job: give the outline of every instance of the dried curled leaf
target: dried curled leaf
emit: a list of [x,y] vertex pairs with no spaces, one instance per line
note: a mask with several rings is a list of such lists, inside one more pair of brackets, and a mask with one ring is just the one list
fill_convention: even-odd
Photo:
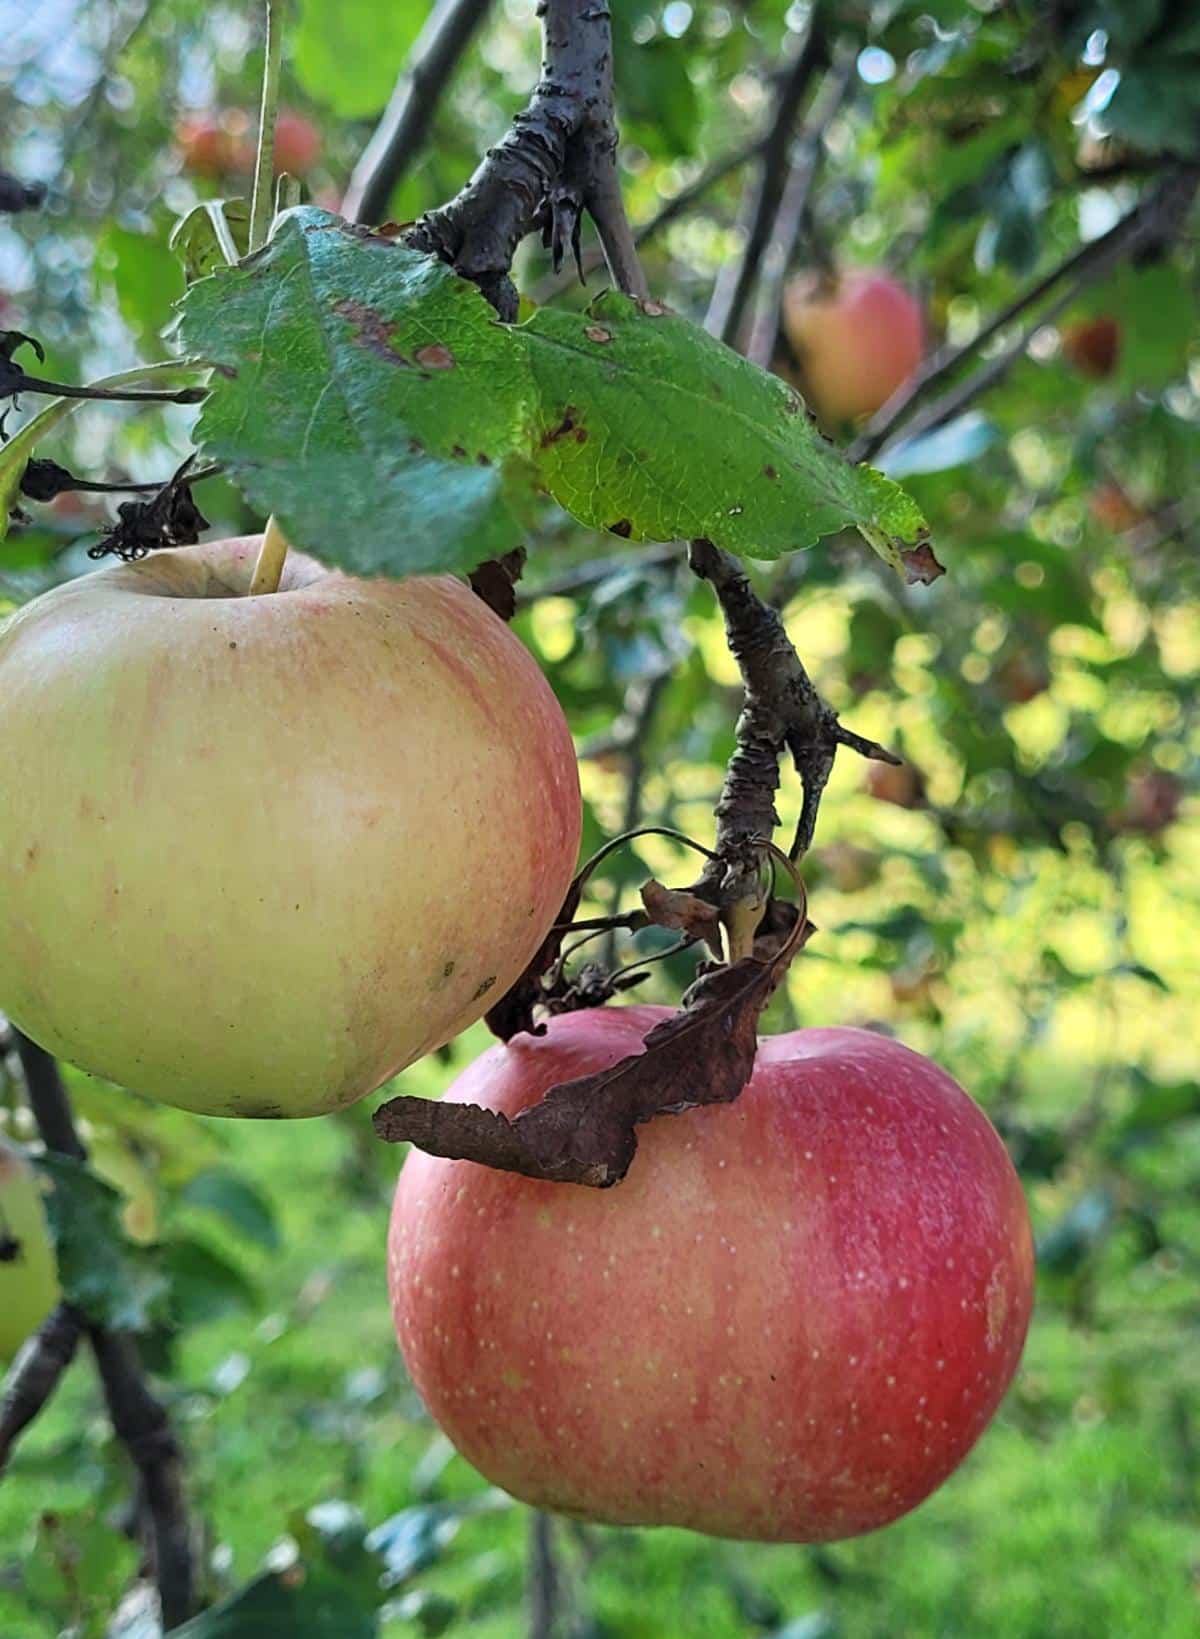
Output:
[[705,941],[719,959],[722,954],[719,911],[716,906],[687,890],[671,889],[651,878],[641,889],[641,899],[651,921],[662,928],[681,931],[693,938]]
[[[545,1026],[535,1023],[534,1008],[548,1001],[556,992],[543,982],[546,975],[558,964],[564,939],[579,905],[587,875],[583,871],[572,883],[554,923],[522,974],[485,1015],[485,1023],[494,1035],[506,1043],[519,1033],[544,1034]],[[565,989],[565,980],[559,971],[558,982]]]
[[472,591],[505,622],[511,621],[515,614],[517,605],[516,586],[522,575],[526,559],[525,548],[519,547],[499,558],[485,561],[469,574],[468,579]]
[[627,1057],[605,1070],[558,1085],[512,1120],[476,1105],[444,1103],[403,1096],[390,1101],[374,1113],[375,1131],[387,1142],[407,1141],[432,1154],[451,1159],[465,1159],[542,1180],[609,1187],[625,1177],[637,1149],[636,1126],[657,1116],[736,1099],[752,1073],[757,1047],[757,1022],[802,940],[807,923],[793,906],[791,930],[785,939],[771,938],[772,953],[766,960],[754,955],[704,973],[686,992],[681,1009],[646,1035],[643,1053]]

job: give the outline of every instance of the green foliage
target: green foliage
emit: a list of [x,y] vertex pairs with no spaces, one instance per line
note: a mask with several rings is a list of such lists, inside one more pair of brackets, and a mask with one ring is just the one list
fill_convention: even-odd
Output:
[[48,1154],[37,1159],[52,1185],[46,1197],[46,1209],[64,1298],[94,1321],[120,1330],[146,1331],[165,1294],[165,1282],[152,1256],[129,1243],[120,1225],[121,1194],[93,1174],[84,1163],[68,1156]]
[[884,559],[900,569],[900,549],[919,540],[925,521],[896,485],[867,467],[851,468],[809,423],[798,395],[680,317],[616,294],[598,297],[582,317],[544,308],[519,327],[501,326],[477,289],[434,260],[347,227],[328,213],[305,208],[284,214],[263,254],[191,285],[178,329],[184,347],[218,366],[196,433],[203,450],[229,467],[249,497],[277,516],[291,541],[356,571],[405,573],[469,567],[513,544],[516,529],[503,504],[503,463],[517,459],[581,522],[635,541],[704,537],[730,550],[770,560],[854,522]]

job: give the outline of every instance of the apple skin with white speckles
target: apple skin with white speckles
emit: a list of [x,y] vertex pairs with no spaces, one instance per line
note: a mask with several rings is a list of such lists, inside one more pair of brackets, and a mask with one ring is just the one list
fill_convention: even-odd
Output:
[[[613,1524],[675,1525],[726,1537],[775,1541],[832,1541],[880,1528],[915,1507],[955,1470],[988,1424],[1016,1371],[1032,1310],[1033,1250],[1025,1201],[1009,1156],[984,1114],[941,1068],[893,1040],[860,1029],[831,1027],[763,1039],[753,1077],[737,1102],[659,1119],[639,1130],[639,1149],[625,1182],[607,1191],[546,1183],[413,1151],[400,1172],[389,1239],[389,1279],[398,1338],[415,1386],[457,1449],[492,1482],[537,1507]],[[557,1017],[544,1037],[521,1036],[477,1060],[445,1096],[515,1115],[556,1083],[596,1071],[633,1052],[667,1010],[628,1006]]]

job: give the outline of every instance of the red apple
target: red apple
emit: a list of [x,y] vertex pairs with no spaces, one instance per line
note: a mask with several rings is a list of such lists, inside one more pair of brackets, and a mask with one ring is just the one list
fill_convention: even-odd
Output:
[[1112,376],[1119,356],[1121,340],[1121,327],[1118,320],[1110,316],[1099,316],[1077,321],[1062,327],[1061,336],[1063,356],[1081,373],[1094,379],[1104,379]]
[[[737,1102],[658,1119],[640,1130],[638,1152],[626,1181],[608,1192],[546,1183],[413,1151],[401,1171],[391,1223],[388,1271],[398,1337],[414,1383],[451,1441],[488,1479],[533,1505],[608,1523],[678,1525],[723,1536],[778,1541],[837,1540],[884,1526],[918,1504],[957,1467],[992,1417],[1017,1367],[1031,1309],[1033,1258],[1026,1208],[1015,1171],[990,1122],[942,1069],[890,1039],[857,1028],[807,1030],[762,1041],[753,1077]],[[635,1006],[556,1017],[542,1039],[524,1035],[478,1059],[445,1096],[514,1115],[558,1082],[597,1071],[634,1052],[667,1010]]]
[[922,311],[912,296],[887,273],[854,269],[828,284],[806,275],[789,282],[783,301],[783,327],[800,369],[799,388],[823,422],[833,425],[877,411],[915,371],[924,353],[925,335]]
[[277,172],[286,172],[297,177],[305,177],[318,162],[322,149],[321,135],[312,121],[302,114],[291,109],[280,109],[275,124],[275,167]]
[[89,573],[24,606],[0,628],[0,735],[9,771],[0,808],[0,1007],[41,1045],[88,1070],[166,1103],[218,1115],[314,1115],[349,1104],[480,1017],[527,965],[560,908],[575,864],[581,821],[577,770],[567,722],[535,662],[511,631],[465,584],[451,577],[352,579],[293,551],[278,593],[246,596],[260,543],[258,537],[212,542]]

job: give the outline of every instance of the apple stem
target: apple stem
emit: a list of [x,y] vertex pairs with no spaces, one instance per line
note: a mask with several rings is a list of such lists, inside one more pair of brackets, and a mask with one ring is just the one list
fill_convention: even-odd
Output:
[[248,596],[256,596],[273,593],[278,591],[289,548],[289,544],[272,514],[267,520],[260,549],[251,580]]
[[252,199],[248,249],[251,254],[260,249],[267,241],[272,209],[272,180],[274,168],[275,125],[279,90],[283,29],[279,0],[266,0],[266,32],[259,128]]

